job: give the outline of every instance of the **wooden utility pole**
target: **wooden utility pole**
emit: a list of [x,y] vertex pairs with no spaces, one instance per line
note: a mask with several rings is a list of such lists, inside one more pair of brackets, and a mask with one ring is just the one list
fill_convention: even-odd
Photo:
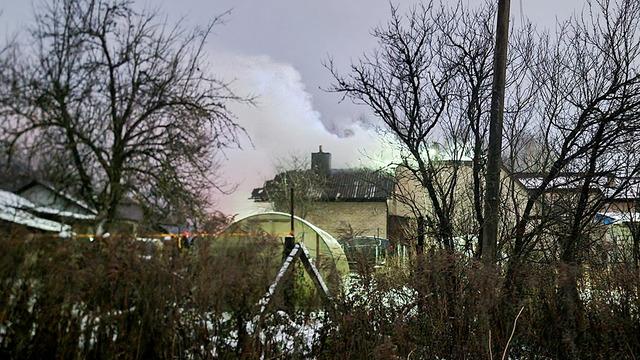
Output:
[[491,107],[490,112],[490,125],[487,166],[485,182],[484,218],[482,243],[482,259],[484,264],[495,264],[498,232],[500,197],[500,180],[503,120],[505,86],[508,40],[509,22],[510,0],[499,0],[496,31],[496,40],[494,56],[494,66]]
[[294,236],[294,190],[293,185],[290,189],[290,228],[291,236]]
[[[286,264],[288,259],[292,253],[296,244],[294,230],[294,189],[292,186],[290,189],[290,231],[289,235],[284,237],[284,244],[282,256],[283,264]],[[283,304],[287,311],[293,312],[295,306],[294,301],[294,284],[295,280],[290,276],[283,280],[283,286],[284,304]],[[292,257],[288,262],[292,262],[294,258]],[[289,264],[287,266],[288,269]]]

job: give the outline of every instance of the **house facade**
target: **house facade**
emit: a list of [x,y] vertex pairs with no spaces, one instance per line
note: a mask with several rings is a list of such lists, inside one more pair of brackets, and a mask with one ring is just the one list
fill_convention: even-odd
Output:
[[[431,198],[415,174],[406,167],[398,166],[392,175],[368,169],[332,169],[331,154],[321,150],[312,154],[311,168],[303,170],[303,174],[321,178],[321,186],[309,185],[302,190],[317,195],[307,207],[304,218],[339,239],[351,239],[361,236],[388,239],[392,245],[414,245],[417,237],[417,217],[426,218],[425,245],[439,245],[434,242],[437,237],[437,220]],[[484,206],[484,179],[482,175],[474,175],[472,162],[468,159],[440,159],[433,161],[433,183],[440,201],[446,205],[453,232],[453,243],[457,249],[471,254],[477,251],[481,221],[478,217]],[[613,178],[596,183],[589,190],[589,208],[598,210],[590,230],[591,237],[609,236],[604,244],[626,247],[640,242],[640,217],[637,211],[640,200],[640,179]],[[544,234],[543,244],[556,242],[552,235],[570,221],[582,188],[584,174],[564,173],[556,176],[534,203],[527,228]],[[505,240],[510,237],[532,194],[536,193],[544,178],[542,173],[512,173],[503,166],[500,173],[501,185],[501,207],[499,236]],[[252,199],[261,202],[272,202],[273,189],[282,185],[291,174],[282,173],[252,191]]]
[[[413,244],[416,237],[416,217],[434,218],[433,205],[426,191],[416,176],[406,167],[398,166],[392,175],[368,169],[331,169],[331,154],[320,150],[311,156],[311,167],[304,173],[324,179],[316,200],[308,206],[304,218],[328,232],[339,239],[367,236],[391,240],[392,246]],[[455,237],[467,240],[469,244],[476,244],[479,227],[475,211],[477,201],[483,201],[474,198],[477,193],[474,189],[474,181],[471,160],[440,160],[433,163],[437,170],[433,181],[450,206],[450,213]],[[501,217],[502,222],[501,229],[507,229],[515,224],[517,211],[526,205],[528,194],[526,187],[503,167],[501,172],[502,186],[502,202],[506,204]],[[264,186],[253,190],[251,198],[259,202],[272,202],[273,189],[284,182],[288,175],[283,173],[265,182]],[[427,241],[435,237],[433,233],[426,232]],[[314,192],[313,186],[309,185],[308,192]]]
[[[39,217],[71,226],[74,232],[81,234],[93,234],[96,220],[97,212],[93,207],[64,190],[59,189],[45,181],[31,180],[16,190],[15,194],[27,200],[33,205],[28,211]],[[125,197],[118,205],[116,211],[116,222],[113,229],[129,233],[136,233],[144,218],[144,211],[140,204],[130,197]]]
[[[448,159],[441,159],[432,161],[433,173],[432,182],[436,192],[436,198],[449,216],[454,238],[454,245],[464,251],[472,253],[477,242],[481,224],[477,216],[478,210],[483,208],[483,197],[484,177],[478,177],[478,181],[474,180],[473,168],[471,160],[465,159],[454,160]],[[438,245],[429,241],[434,239],[437,219],[431,197],[416,175],[406,167],[400,166],[396,168],[394,192],[389,200],[389,212],[392,236],[406,243],[415,239],[417,232],[416,218],[420,216],[426,218],[425,240],[427,245]],[[519,212],[525,207],[528,200],[528,192],[525,186],[503,166],[500,173],[501,185],[501,211],[499,229],[501,233],[515,225]],[[534,211],[539,211],[536,204]]]
[[386,173],[363,168],[335,169],[331,167],[331,153],[322,151],[321,146],[319,151],[311,154],[311,167],[307,169],[296,170],[296,174],[290,173],[277,174],[274,179],[266,181],[262,187],[253,190],[251,197],[256,202],[274,202],[274,194],[285,186],[288,178],[290,182],[294,175],[316,179],[317,181],[307,181],[308,184],[317,184],[301,190],[307,193],[314,193],[302,217],[329,233],[337,239],[361,236],[369,236],[383,238],[388,238],[388,200],[393,189],[393,177]]

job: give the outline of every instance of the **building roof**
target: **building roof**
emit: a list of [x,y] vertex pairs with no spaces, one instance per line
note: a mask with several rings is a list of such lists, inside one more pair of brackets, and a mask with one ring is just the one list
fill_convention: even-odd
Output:
[[[611,176],[598,175],[591,186],[591,191],[601,192],[605,198],[609,201],[631,200],[640,199],[640,178],[619,177]],[[548,184],[547,191],[558,191],[562,190],[569,191],[579,191],[584,182],[586,174],[582,173],[561,173]],[[529,190],[533,190],[538,188],[541,184],[546,174],[538,173],[519,173],[513,175]]]
[[390,175],[380,172],[367,169],[338,169],[332,171],[327,181],[327,185],[324,190],[321,198],[328,201],[336,200],[334,201],[385,201],[393,191],[393,179]]
[[51,184],[44,181],[36,180],[32,180],[21,187],[15,192],[21,193],[33,187],[38,186],[42,186],[56,195],[61,197],[67,200],[84,209],[88,212],[93,214],[97,214],[96,210],[88,204],[65,191],[57,188]]
[[93,220],[97,217],[92,214],[82,214],[71,211],[66,211],[50,207],[42,206],[34,206],[31,210],[36,213],[41,214],[58,216],[64,218],[79,220]]
[[617,177],[613,182],[612,186],[605,189],[605,194],[610,201],[633,200],[640,199],[640,178],[636,177]]
[[0,220],[2,220],[35,229],[50,232],[69,233],[71,229],[68,225],[65,225],[58,222],[38,217],[28,211],[37,208],[32,202],[20,196],[7,191],[0,190]]
[[[386,173],[369,169],[333,169],[324,181],[322,181],[322,189],[319,197],[321,201],[386,201],[392,192],[393,188],[393,177]],[[268,188],[275,186],[285,177],[287,173],[282,173],[277,175],[274,179],[266,182],[262,188],[254,188],[250,197],[256,201],[269,201],[268,194]],[[310,176],[318,176],[311,170],[303,170]]]
[[[580,190],[584,183],[585,178],[585,174],[581,173],[561,173],[552,179],[546,187],[546,191],[559,191],[563,190],[568,191],[575,191]],[[517,173],[512,175],[521,182],[527,190],[534,190],[540,187],[545,178],[546,174],[540,173]],[[606,179],[600,176],[596,179],[591,187],[590,191],[604,191],[606,184]]]

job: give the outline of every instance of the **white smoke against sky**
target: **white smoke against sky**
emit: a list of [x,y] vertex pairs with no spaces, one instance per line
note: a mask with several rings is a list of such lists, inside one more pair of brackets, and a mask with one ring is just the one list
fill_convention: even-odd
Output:
[[[322,123],[320,113],[314,109],[312,97],[306,89],[300,73],[290,64],[276,62],[267,56],[250,56],[225,53],[219,53],[211,59],[212,71],[221,78],[232,82],[230,87],[237,95],[255,95],[255,106],[236,103],[230,104],[230,109],[237,117],[237,122],[247,130],[252,142],[244,141],[240,150],[227,150],[220,173],[224,181],[237,185],[236,191],[229,195],[217,194],[213,196],[217,209],[229,214],[247,215],[264,209],[264,205],[259,205],[248,199],[253,188],[260,186],[275,175],[275,167],[279,160],[294,156],[308,156],[322,144],[324,151],[332,153],[332,164],[333,168],[366,166],[377,167],[386,165],[391,159],[389,148],[374,130],[362,128],[355,122],[352,129],[352,136],[340,137],[329,132]],[[336,95],[336,102],[340,99]]]

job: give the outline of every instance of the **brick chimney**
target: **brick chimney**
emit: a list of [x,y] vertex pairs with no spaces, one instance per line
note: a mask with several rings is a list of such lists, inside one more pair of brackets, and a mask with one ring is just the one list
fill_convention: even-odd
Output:
[[311,154],[311,169],[315,171],[319,175],[327,177],[331,174],[331,153],[325,152],[322,151],[322,145],[319,146],[319,151]]

